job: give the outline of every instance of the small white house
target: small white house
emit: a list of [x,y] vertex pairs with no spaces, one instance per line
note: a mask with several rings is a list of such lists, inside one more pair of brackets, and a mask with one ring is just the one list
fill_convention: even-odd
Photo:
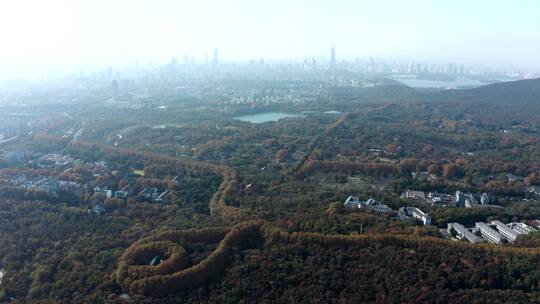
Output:
[[349,196],[344,203],[344,207],[347,209],[355,209],[360,207],[360,201],[358,197]]

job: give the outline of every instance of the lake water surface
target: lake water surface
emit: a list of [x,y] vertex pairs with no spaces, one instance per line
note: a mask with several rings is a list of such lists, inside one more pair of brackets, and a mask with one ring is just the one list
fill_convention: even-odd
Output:
[[236,116],[232,118],[234,119],[254,123],[261,123],[273,121],[277,121],[284,118],[291,118],[300,117],[303,115],[299,114],[295,114],[279,112],[263,112],[265,113],[260,113],[248,115]]
[[459,87],[480,86],[489,84],[475,79],[471,79],[463,77],[458,77],[453,81],[442,81],[425,79],[421,79],[417,78],[413,75],[410,76],[408,75],[404,77],[400,75],[394,75],[392,78],[407,85],[407,86],[421,88],[455,88]]

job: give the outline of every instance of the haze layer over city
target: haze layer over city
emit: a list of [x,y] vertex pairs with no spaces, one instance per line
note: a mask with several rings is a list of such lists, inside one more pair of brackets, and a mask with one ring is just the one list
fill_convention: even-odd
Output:
[[1,79],[46,77],[50,73],[63,76],[73,73],[98,71],[109,66],[119,69],[150,64],[158,65],[167,63],[174,57],[182,64],[185,55],[199,64],[205,64],[207,55],[212,57],[215,48],[219,48],[222,62],[243,63],[263,58],[267,62],[300,62],[314,58],[322,64],[328,64],[330,57],[330,47],[335,45],[339,62],[345,60],[351,63],[358,59],[382,58],[406,64],[412,62],[443,65],[450,64],[489,68],[528,75],[540,71],[540,37],[539,6],[535,1],[520,1],[519,5],[506,1],[383,1],[292,1],[181,1],[81,1],[55,0],[46,2],[42,1],[20,0],[0,3],[0,29],[3,39],[0,55]]
[[40,1],[1,1],[0,7],[0,303],[540,303],[540,4],[536,1],[306,1],[268,1],[62,0]]

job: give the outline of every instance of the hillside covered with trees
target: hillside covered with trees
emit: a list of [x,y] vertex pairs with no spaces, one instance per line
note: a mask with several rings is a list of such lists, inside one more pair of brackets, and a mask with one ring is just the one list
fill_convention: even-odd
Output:
[[[382,87],[357,88],[314,85],[310,81],[290,83],[322,91],[311,102],[258,106],[220,104],[218,96],[207,102],[177,99],[161,100],[167,107],[130,108],[122,115],[98,106],[57,108],[54,124],[0,146],[0,300],[45,303],[526,303],[540,303],[540,233],[533,232],[507,244],[473,244],[447,233],[448,223],[460,223],[468,227],[495,220],[533,225],[540,216],[540,202],[534,187],[540,185],[540,101],[539,80],[502,83],[469,90],[419,91],[387,80]],[[402,196],[408,189],[453,198],[456,192],[487,195],[489,204],[441,204]],[[238,120],[236,115],[268,110],[295,113],[294,117],[259,124]],[[387,213],[374,208],[348,209],[344,203],[348,196],[385,204]],[[429,225],[400,215],[398,209],[403,207],[419,207],[431,216]],[[287,90],[287,82],[252,82],[274,91]],[[221,82],[222,87],[236,93],[240,82]],[[73,119],[64,117],[68,110]]]

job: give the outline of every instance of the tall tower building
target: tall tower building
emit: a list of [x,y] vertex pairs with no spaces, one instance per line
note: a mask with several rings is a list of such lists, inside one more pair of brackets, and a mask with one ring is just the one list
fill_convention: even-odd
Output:
[[118,82],[115,78],[111,83],[112,92],[112,96],[113,100],[117,100],[119,96],[119,89]]
[[333,47],[332,45],[331,52],[330,67],[331,69],[335,69],[336,67],[336,57],[334,45]]
[[215,47],[214,52],[213,65],[216,66],[218,66],[219,62],[219,58],[218,49],[216,48]]

